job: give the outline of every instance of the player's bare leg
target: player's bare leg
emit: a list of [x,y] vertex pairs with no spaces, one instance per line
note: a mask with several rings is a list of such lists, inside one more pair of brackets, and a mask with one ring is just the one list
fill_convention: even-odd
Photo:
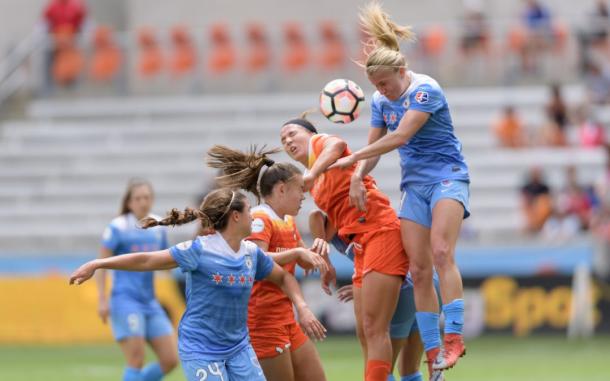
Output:
[[322,365],[320,358],[314,343],[309,339],[307,342],[291,353],[295,379],[297,381],[326,381],[326,377]]
[[453,367],[461,356],[466,352],[462,335],[464,307],[462,279],[455,262],[455,248],[459,234],[464,214],[464,209],[461,203],[452,199],[442,199],[435,206],[433,210],[432,226],[430,236],[434,265],[439,276],[441,293],[445,318],[445,330],[443,350],[434,363],[434,369],[441,370]]
[[289,350],[286,350],[277,356],[260,360],[259,361],[267,381],[295,381],[295,377],[292,362],[292,357]]

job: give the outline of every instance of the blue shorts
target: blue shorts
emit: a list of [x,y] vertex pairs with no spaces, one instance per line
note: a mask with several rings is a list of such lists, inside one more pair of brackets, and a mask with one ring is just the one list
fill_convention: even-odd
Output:
[[210,360],[202,359],[182,361],[182,368],[188,381],[265,381],[266,379],[252,346],[248,346],[230,358],[221,360]]
[[399,218],[413,221],[423,226],[430,228],[432,224],[432,211],[438,201],[442,199],[454,199],[461,203],[464,208],[464,219],[470,215],[469,202],[469,182],[458,180],[445,180],[439,183],[430,185],[406,185],[403,191],[401,200],[400,209],[398,214]]
[[162,311],[150,313],[136,312],[124,312],[118,311],[113,313],[111,308],[110,318],[113,334],[116,342],[128,337],[143,337],[147,339],[173,334],[173,326],[167,315]]
[[[393,339],[400,339],[409,337],[410,335],[418,330],[415,318],[416,309],[414,297],[413,286],[409,274],[400,292],[397,307],[390,324],[390,337]],[[433,277],[434,285],[439,301],[439,307],[442,306],[439,282],[436,272],[435,271]]]

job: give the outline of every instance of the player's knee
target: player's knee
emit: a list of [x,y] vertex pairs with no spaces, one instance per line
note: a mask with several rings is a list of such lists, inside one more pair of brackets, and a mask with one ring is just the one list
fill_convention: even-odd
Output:
[[437,269],[441,270],[453,264],[453,252],[450,245],[446,241],[442,241],[437,243],[433,244],[432,249],[432,253],[434,265]]
[[133,368],[140,369],[143,367],[144,363],[144,352],[140,353],[139,353],[134,352],[129,354],[127,361],[129,367]]
[[178,364],[178,359],[177,355],[173,354],[169,355],[162,359],[160,359],[160,365],[164,373],[165,374],[166,374],[173,370]]
[[365,315],[363,319],[363,333],[365,337],[365,340],[369,341],[373,341],[379,337],[384,337],[388,332],[388,327],[382,327],[379,321],[378,316],[372,313]]
[[421,285],[432,283],[433,271],[432,267],[419,265],[415,263],[410,263],[410,269],[411,277],[415,288]]

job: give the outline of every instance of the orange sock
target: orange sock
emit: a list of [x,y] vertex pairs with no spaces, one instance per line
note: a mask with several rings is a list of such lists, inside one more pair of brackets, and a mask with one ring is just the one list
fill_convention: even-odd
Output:
[[391,364],[388,362],[380,360],[368,360],[366,366],[365,381],[386,381],[389,374],[391,370]]

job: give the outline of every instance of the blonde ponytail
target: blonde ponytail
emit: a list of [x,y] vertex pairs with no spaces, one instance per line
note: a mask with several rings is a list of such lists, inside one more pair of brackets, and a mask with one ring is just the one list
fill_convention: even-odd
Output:
[[400,41],[405,40],[410,41],[415,40],[415,34],[409,26],[401,26],[393,22],[377,1],[372,1],[363,8],[359,15],[362,27],[370,35],[372,42],[371,44],[372,50],[367,53],[367,58],[365,66],[369,75],[382,67],[398,69],[402,67],[406,69],[407,63],[405,58],[400,52]]

